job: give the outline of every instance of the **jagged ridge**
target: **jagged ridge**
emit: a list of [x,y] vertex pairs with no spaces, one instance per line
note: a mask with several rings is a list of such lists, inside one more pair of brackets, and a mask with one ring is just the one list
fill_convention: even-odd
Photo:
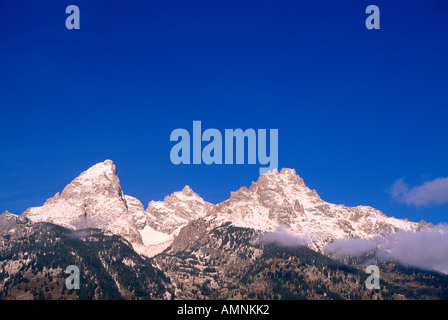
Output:
[[73,229],[89,227],[96,228],[122,236],[129,240],[137,251],[148,256],[153,256],[168,247],[183,227],[190,222],[200,218],[214,220],[216,225],[228,221],[236,226],[251,228],[262,231],[274,231],[280,225],[304,237],[311,249],[320,250],[326,245],[339,238],[370,238],[389,234],[398,230],[409,230],[418,231],[430,224],[423,222],[418,223],[388,217],[376,209],[366,206],[349,207],[328,203],[321,199],[316,191],[309,189],[293,169],[283,168],[280,172],[276,170],[262,176],[248,188],[244,187],[232,193],[229,199],[216,205],[206,202],[187,185],[183,190],[168,196],[162,201],[151,201],[146,210],[138,199],[124,194],[118,177],[116,168],[111,160],[107,160],[88,169],[66,186],[61,194],[57,193],[42,206],[27,209],[22,216],[34,222],[49,222]]

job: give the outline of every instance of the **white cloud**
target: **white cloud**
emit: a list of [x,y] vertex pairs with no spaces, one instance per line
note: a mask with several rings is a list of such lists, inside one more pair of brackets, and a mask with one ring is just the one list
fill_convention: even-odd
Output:
[[348,239],[342,238],[344,239],[338,239],[333,242],[324,248],[324,253],[331,253],[339,257],[354,256],[358,256],[371,250],[375,249],[375,244],[369,240],[363,239]]
[[274,232],[269,232],[264,234],[259,240],[259,242],[266,243],[277,243],[284,246],[290,246],[305,245],[307,244],[308,236],[306,235],[300,235],[292,232],[283,226],[279,226]]
[[401,231],[391,235],[386,239],[386,243],[382,246],[381,250],[378,250],[377,255],[380,258],[389,258],[394,260],[405,266],[417,267],[422,269],[435,270],[448,274],[448,228],[443,225],[439,225],[433,228],[423,230],[419,232]]
[[414,267],[427,270],[435,270],[443,273],[448,274],[448,227],[442,224],[431,228],[425,229],[419,232],[407,231],[399,231],[390,235],[384,239],[378,238],[373,240],[357,239],[339,239],[324,248],[325,252],[334,254],[341,257],[348,256],[357,256],[376,248],[375,255],[377,259],[390,259],[396,261],[402,265],[410,267]]
[[448,203],[448,177],[444,178],[437,178],[431,181],[428,181],[419,186],[417,186],[410,188],[409,185],[404,182],[404,179],[400,179],[395,182],[392,186],[391,190],[392,198],[400,202],[405,203],[409,205],[422,206],[432,204],[441,204]]

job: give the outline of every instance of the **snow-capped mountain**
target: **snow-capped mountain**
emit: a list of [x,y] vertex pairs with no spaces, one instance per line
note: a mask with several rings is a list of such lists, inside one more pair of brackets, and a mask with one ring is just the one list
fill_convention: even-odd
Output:
[[300,177],[296,173],[294,169],[283,168],[279,173],[276,169],[270,174],[262,175],[257,182],[253,182],[250,188],[243,187],[236,192],[232,192],[229,199],[217,205],[213,213],[217,219],[229,220],[236,226],[271,232],[280,227],[302,237],[312,249],[320,250],[335,239],[346,238],[359,238],[370,239],[374,237],[386,235],[399,230],[409,230],[418,231],[429,224],[422,221],[419,223],[388,217],[380,211],[368,206],[347,207],[326,202],[322,200],[316,191],[308,188]]
[[137,252],[150,256],[157,254],[169,246],[182,228],[192,221],[203,217],[215,226],[225,222],[230,222],[235,226],[271,232],[280,227],[301,236],[312,249],[319,250],[336,239],[345,238],[363,238],[368,239],[389,234],[398,230],[420,230],[429,224],[422,222],[418,223],[392,218],[371,207],[365,206],[350,207],[328,203],[321,199],[315,190],[309,189],[293,169],[275,170],[269,174],[263,175],[248,188],[244,187],[232,193],[229,199],[216,205],[206,202],[187,185],[184,189],[168,196],[162,201],[151,201],[146,210],[138,199],[124,194],[118,177],[116,167],[110,159],[95,165],[81,174],[64,188],[62,192],[47,200],[43,206],[30,208],[24,212],[23,217],[35,222],[50,222],[70,229],[97,228],[123,237],[129,241]]
[[163,201],[151,201],[148,205],[147,211],[148,215],[148,225],[158,231],[169,234],[178,233],[181,228],[193,220],[207,216],[207,214],[211,212],[214,207],[214,205],[205,201],[187,185],[182,191],[176,192],[171,195],[166,197]]
[[[364,206],[350,207],[328,203],[321,199],[315,190],[309,189],[293,169],[275,170],[261,177],[248,188],[244,187],[232,193],[229,199],[216,205],[206,202],[188,186],[168,196],[162,201],[151,201],[146,210],[140,200],[123,193],[114,162],[107,160],[86,170],[41,207],[28,208],[20,217],[7,212],[0,215],[0,299],[114,299],[118,298],[131,299],[320,299],[446,299],[448,277],[429,265],[428,271],[409,269],[392,260],[379,257],[377,263],[381,268],[381,289],[373,294],[365,286],[365,263],[377,257],[374,252],[369,251],[357,257],[339,259],[326,253],[324,249],[335,240],[347,238],[371,239],[376,237],[386,240],[403,230],[425,236],[424,232],[417,232],[432,224],[390,218],[374,208]],[[69,265],[77,265],[83,270],[85,280],[79,293],[64,289],[65,277],[64,270]]]
[[50,222],[71,229],[79,229],[88,227],[101,229],[112,233],[121,235],[132,243],[143,243],[135,221],[138,217],[138,210],[135,210],[135,204],[132,200],[129,204],[122,190],[115,166],[111,160],[107,160],[97,164],[81,174],[63,189],[61,194],[57,193],[54,197],[47,200],[43,206],[39,207],[33,207],[26,210],[23,215],[34,222]]
[[[140,220],[139,229],[143,240],[144,246],[137,244],[134,246],[139,252],[151,257],[169,247],[182,228],[190,222],[207,216],[209,212],[213,209],[214,205],[205,201],[188,186],[185,186],[182,191],[175,192],[167,197],[162,201],[151,201],[148,205],[146,211],[139,211],[138,215]],[[141,205],[140,209],[144,208]]]
[[70,229],[97,228],[123,237],[131,243],[136,251],[151,256],[165,249],[173,240],[181,228],[190,221],[204,216],[213,208],[212,204],[206,202],[187,186],[182,191],[173,193],[162,201],[151,201],[146,210],[140,200],[125,194],[122,189],[115,164],[110,159],[93,166],[81,174],[65,187],[62,192],[47,200],[43,206],[29,208],[21,215],[33,222],[50,222]]

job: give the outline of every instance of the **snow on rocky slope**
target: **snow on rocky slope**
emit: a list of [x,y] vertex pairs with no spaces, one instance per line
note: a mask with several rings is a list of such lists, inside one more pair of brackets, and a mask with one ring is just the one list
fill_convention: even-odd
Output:
[[229,199],[217,205],[213,213],[216,218],[233,221],[233,225],[267,231],[276,231],[280,227],[302,237],[312,249],[319,250],[336,239],[343,238],[359,238],[370,239],[374,237],[383,236],[398,230],[410,230],[417,231],[429,225],[422,221],[418,223],[392,218],[373,208],[368,206],[347,207],[326,202],[320,198],[316,191],[308,188],[300,177],[296,173],[294,169],[283,168],[279,173],[276,169],[270,174],[262,175],[257,182],[253,182],[250,188],[243,187],[236,192],[232,192]]
[[70,229],[79,229],[88,227],[101,229],[122,236],[130,242],[139,253],[152,256],[168,247],[179,230],[191,220],[204,216],[213,206],[202,199],[187,186],[181,192],[177,192],[161,201],[157,202],[151,201],[146,211],[139,199],[124,194],[117,173],[116,167],[110,159],[93,166],[81,174],[65,187],[61,194],[57,193],[54,197],[47,200],[43,206],[29,208],[22,215],[33,222],[48,222],[63,226]]
[[[78,229],[87,227],[103,229],[112,233],[121,235],[132,243],[143,243],[137,227],[134,221],[134,215],[129,210],[128,204],[122,190],[115,166],[111,160],[107,160],[95,165],[81,174],[69,184],[65,187],[61,194],[57,193],[54,197],[47,200],[43,206],[39,207],[33,207],[26,210],[23,215],[34,222],[40,221],[54,223],[72,229]],[[131,209],[135,207],[130,205]]]
[[417,223],[388,217],[376,209],[367,206],[349,207],[328,203],[322,200],[315,190],[309,189],[293,169],[283,169],[262,176],[248,188],[244,187],[232,193],[229,199],[216,205],[206,202],[187,185],[182,191],[173,193],[162,201],[151,201],[146,210],[138,199],[124,194],[118,177],[116,167],[110,159],[95,165],[80,175],[64,188],[62,192],[47,200],[43,206],[30,208],[23,213],[23,217],[35,222],[41,221],[54,223],[72,229],[79,229],[87,227],[98,228],[122,236],[129,241],[137,252],[152,257],[169,246],[182,228],[192,221],[201,218],[212,220],[214,225],[230,220],[235,226],[250,228],[263,231],[274,231],[282,227],[302,236],[311,248],[319,250],[337,238],[364,238],[368,239],[400,230],[420,230],[428,224],[424,222]]
[[183,190],[166,197],[163,201],[151,201],[148,205],[147,211],[149,219],[148,220],[148,225],[161,232],[171,234],[177,234],[181,228],[193,220],[205,217],[214,207],[214,205],[205,201],[188,186],[185,186]]

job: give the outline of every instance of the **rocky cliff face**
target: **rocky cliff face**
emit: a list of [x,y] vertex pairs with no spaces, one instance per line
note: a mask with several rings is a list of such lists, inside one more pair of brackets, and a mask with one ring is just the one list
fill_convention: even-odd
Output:
[[138,208],[132,198],[128,198],[129,204],[124,194],[118,177],[116,167],[110,159],[95,165],[81,174],[69,184],[65,187],[61,194],[57,193],[53,198],[47,200],[43,206],[30,208],[22,214],[33,222],[48,222],[66,227],[70,229],[80,229],[88,227],[101,229],[122,236],[127,239],[132,243],[143,244],[136,222],[140,219]]
[[296,173],[294,169],[283,169],[279,172],[275,170],[273,174],[262,176],[248,188],[244,187],[232,193],[229,199],[217,205],[214,210],[213,214],[216,218],[230,221],[236,226],[251,228],[264,231],[273,231],[281,226],[305,238],[310,248],[319,250],[336,239],[345,238],[360,238],[369,239],[379,236],[385,236],[390,233],[399,230],[412,230],[417,231],[426,226],[431,226],[424,222],[418,223],[388,217],[381,212],[371,207],[365,206],[349,207],[329,203],[322,200],[316,191],[308,188],[303,181]]
[[207,216],[214,207],[214,205],[205,201],[188,186],[185,186],[183,190],[166,197],[163,201],[151,201],[148,205],[147,211],[148,217],[148,225],[158,231],[169,234],[178,233],[180,229],[191,221]]
[[116,167],[110,159],[95,165],[81,174],[65,187],[62,192],[47,200],[43,206],[29,208],[21,215],[33,222],[46,222],[56,224],[71,229],[96,228],[121,236],[128,240],[139,253],[149,256],[153,256],[168,247],[182,227],[195,219],[206,216],[214,206],[206,202],[190,188],[186,186],[182,191],[173,193],[162,201],[151,201],[146,210],[140,200],[125,194],[122,190]]
[[[387,261],[380,262],[383,285],[379,291],[366,290],[364,283],[366,277],[364,261],[371,261],[375,256],[368,253],[361,257],[347,261],[324,254],[325,246],[337,239],[346,238],[364,239],[385,238],[389,234],[402,230],[417,232],[433,225],[392,218],[373,208],[365,206],[349,207],[325,202],[315,190],[310,190],[293,169],[284,169],[262,176],[248,188],[244,187],[232,193],[229,199],[216,205],[207,202],[187,186],[182,190],[169,195],[162,201],[151,201],[146,209],[139,200],[123,192],[113,161],[107,160],[85,171],[41,207],[28,208],[20,217],[5,211],[0,217],[0,299],[20,298],[85,299],[171,299],[234,299],[304,299],[400,299],[413,298],[447,299],[448,276],[438,273],[406,268]],[[82,267],[85,277],[80,293],[66,292],[64,288],[65,268],[72,264]],[[287,245],[277,241],[279,236],[288,239]]]
[[347,207],[326,202],[320,198],[316,191],[309,189],[293,169],[284,169],[262,176],[248,188],[244,187],[232,193],[229,199],[216,205],[206,202],[188,186],[181,191],[169,195],[162,201],[151,201],[146,210],[138,199],[124,194],[118,177],[116,168],[111,160],[107,160],[88,169],[66,186],[61,194],[57,194],[40,207],[29,208],[22,216],[36,222],[49,222],[73,229],[89,227],[96,228],[122,236],[132,243],[139,252],[149,256],[159,253],[170,245],[182,228],[192,221],[202,218],[215,221],[215,224],[230,222],[235,226],[271,232],[280,227],[285,228],[305,238],[310,248],[319,250],[336,239],[345,238],[363,238],[368,239],[389,234],[398,230],[419,230],[430,225],[423,222],[417,223],[388,217],[378,210],[367,206]]

